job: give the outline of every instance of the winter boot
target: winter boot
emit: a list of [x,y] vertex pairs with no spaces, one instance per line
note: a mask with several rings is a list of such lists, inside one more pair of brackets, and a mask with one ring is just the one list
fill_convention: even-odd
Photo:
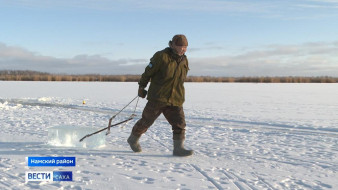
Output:
[[174,141],[174,146],[173,155],[176,156],[191,156],[193,154],[193,150],[186,150],[183,145],[184,140],[174,140],[173,143]]
[[138,141],[139,141],[140,136],[138,137],[132,134],[131,134],[127,141],[129,144],[131,148],[134,152],[141,152],[142,150],[140,145]]

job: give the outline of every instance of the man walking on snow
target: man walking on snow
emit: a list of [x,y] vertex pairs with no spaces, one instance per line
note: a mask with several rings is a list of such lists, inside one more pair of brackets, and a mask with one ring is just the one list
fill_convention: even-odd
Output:
[[169,43],[169,47],[155,53],[151,59],[149,64],[145,69],[138,84],[139,84],[138,95],[143,98],[145,98],[147,94],[146,87],[149,81],[151,80],[150,86],[148,90],[148,101],[143,111],[141,118],[133,127],[130,137],[128,138],[128,142],[131,148],[134,152],[142,152],[139,142],[141,135],[146,132],[149,127],[150,127],[162,112],[163,114],[172,127],[174,148],[173,153],[174,156],[189,156],[193,154],[193,150],[186,150],[183,145],[185,138],[185,127],[186,127],[184,111],[182,106],[185,100],[185,94],[184,83],[189,69],[187,57],[185,55],[188,44],[187,38],[183,35],[175,35]]

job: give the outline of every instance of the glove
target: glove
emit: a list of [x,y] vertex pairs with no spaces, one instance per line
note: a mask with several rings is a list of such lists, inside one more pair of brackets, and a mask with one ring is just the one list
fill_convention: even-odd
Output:
[[142,98],[145,98],[147,94],[147,92],[144,88],[140,87],[139,86],[138,92],[138,96]]

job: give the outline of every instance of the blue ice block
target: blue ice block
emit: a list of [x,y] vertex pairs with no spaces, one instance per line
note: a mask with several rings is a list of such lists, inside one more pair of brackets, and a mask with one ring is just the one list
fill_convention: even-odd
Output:
[[98,130],[97,129],[88,127],[84,127],[65,125],[59,125],[61,126],[57,126],[49,128],[48,129],[48,144],[53,146],[66,147],[72,147],[93,148],[97,148],[105,146],[105,136],[106,138],[105,132],[99,133],[94,135],[87,138],[81,142],[79,142],[80,139],[86,135],[94,132]]

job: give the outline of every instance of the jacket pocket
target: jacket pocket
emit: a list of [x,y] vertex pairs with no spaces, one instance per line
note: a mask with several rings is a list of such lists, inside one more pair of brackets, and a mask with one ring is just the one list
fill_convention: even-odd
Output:
[[173,62],[170,62],[164,70],[162,71],[162,75],[165,80],[171,79],[173,78],[175,74],[175,72],[176,68],[177,70],[176,65],[178,65]]

